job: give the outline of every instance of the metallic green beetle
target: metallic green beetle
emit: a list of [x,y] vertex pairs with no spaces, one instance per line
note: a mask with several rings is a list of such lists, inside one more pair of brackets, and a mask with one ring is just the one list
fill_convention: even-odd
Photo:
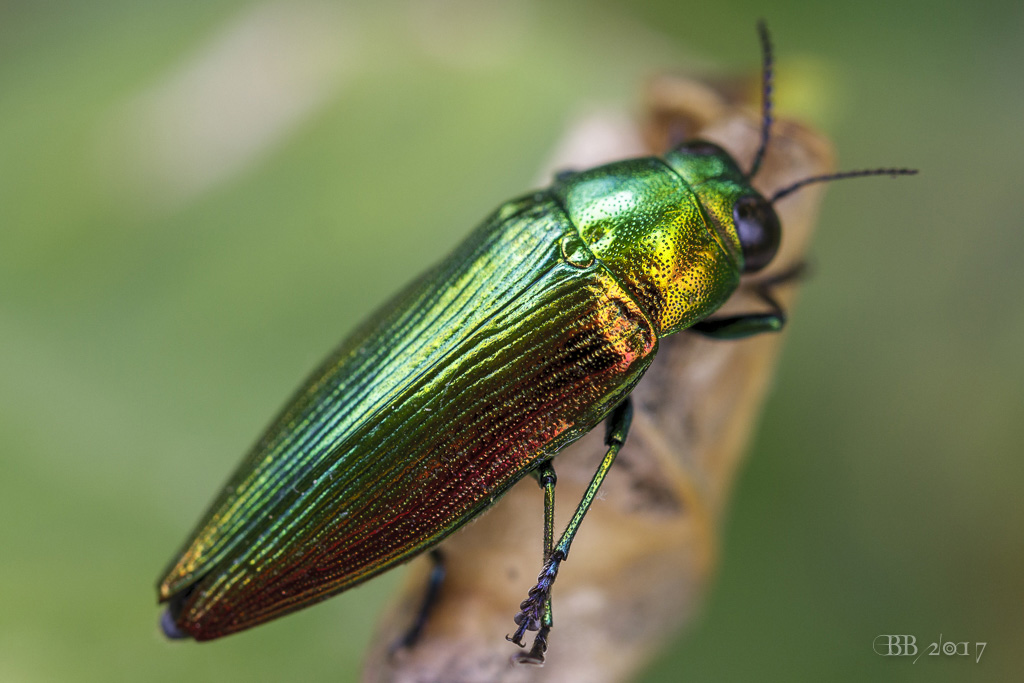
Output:
[[[771,202],[809,182],[862,174],[908,172],[894,169],[809,178],[766,199],[750,186],[769,139],[771,52],[764,26],[760,27],[765,58],[762,144],[752,168],[745,173],[724,150],[708,142],[687,142],[663,157],[628,160],[562,176],[549,188],[503,204],[445,260],[421,276],[358,329],[311,375],[244,460],[158,583],[160,601],[169,603],[160,623],[168,636],[208,640],[242,630],[335,595],[428,549],[466,523],[527,474],[536,474],[545,488],[545,564],[539,578],[515,619],[518,628],[510,639],[521,645],[526,631],[538,631],[527,660],[542,661],[551,624],[550,587],[580,523],[626,437],[630,421],[629,394],[651,364],[660,338],[687,328],[727,339],[782,328],[784,314],[766,292],[767,312],[709,319],[737,288],[741,275],[766,267],[778,249],[781,230]],[[554,455],[608,418],[607,453],[574,517],[556,545],[553,536]]]

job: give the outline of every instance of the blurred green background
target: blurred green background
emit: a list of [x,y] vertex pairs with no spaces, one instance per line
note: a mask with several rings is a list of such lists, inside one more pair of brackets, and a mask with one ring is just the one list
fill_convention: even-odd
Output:
[[[842,168],[903,164],[923,169],[917,179],[856,181],[830,188],[814,250],[815,275],[805,289],[757,442],[735,491],[718,578],[701,619],[646,672],[646,681],[799,680],[1012,680],[1024,669],[1024,463],[1024,287],[1022,209],[1024,6],[1019,2],[677,2],[292,2],[91,0],[0,4],[0,681],[354,680],[373,618],[401,575],[394,573],[316,608],[211,645],[168,644],[157,634],[154,580],[222,480],[296,383],[357,321],[454,244],[497,203],[525,191],[570,118],[590,102],[633,106],[644,78],[660,69],[712,64],[747,72],[758,65],[755,20],[764,16],[774,31],[781,77],[799,70],[816,86],[799,108],[835,139]],[[871,650],[877,634],[914,634],[923,650],[935,639],[989,643],[979,664],[971,657],[882,658]]]

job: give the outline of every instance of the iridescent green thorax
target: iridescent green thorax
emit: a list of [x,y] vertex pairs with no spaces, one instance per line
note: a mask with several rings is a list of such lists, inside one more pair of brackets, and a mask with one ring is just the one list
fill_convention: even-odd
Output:
[[693,141],[675,149],[665,155],[665,162],[682,177],[691,188],[700,202],[706,216],[742,271],[744,260],[733,213],[737,201],[744,196],[755,194],[746,175],[736,164],[730,155],[716,145],[700,141]]
[[[703,165],[684,176],[677,166],[685,166],[685,159],[677,158],[675,166],[653,157],[620,162],[568,176],[551,188],[577,229],[584,245],[635,297],[663,336],[684,328],[716,311],[738,286],[742,265],[739,243],[731,218],[732,185],[725,179],[710,180],[703,175]],[[709,197],[702,202],[696,187],[689,182],[687,175],[704,183],[719,183],[729,195]]]

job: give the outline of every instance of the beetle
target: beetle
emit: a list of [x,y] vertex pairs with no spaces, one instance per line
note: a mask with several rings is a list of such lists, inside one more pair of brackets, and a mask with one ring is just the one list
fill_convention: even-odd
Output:
[[[335,595],[431,548],[482,511],[520,479],[534,474],[545,491],[544,562],[537,581],[513,619],[517,628],[508,639],[523,647],[526,631],[536,632],[532,647],[518,661],[542,662],[552,624],[551,588],[571,543],[628,433],[632,414],[628,396],[656,355],[659,339],[685,329],[723,340],[780,330],[786,319],[767,286],[758,290],[767,310],[720,318],[713,315],[739,286],[741,276],[765,269],[778,251],[782,230],[772,204],[807,184],[855,176],[913,174],[911,169],[877,169],[808,177],[765,198],[751,186],[771,137],[772,49],[764,23],[759,26],[763,57],[761,142],[751,168],[743,170],[724,149],[706,141],[686,141],[662,157],[630,159],[583,171],[558,174],[552,186],[502,204],[453,252],[378,310],[313,372],[244,459],[158,582],[159,601],[167,604],[160,623],[167,637],[210,640],[252,627]],[[555,455],[603,421],[607,421],[605,455],[565,531],[554,542]],[[402,643],[412,643],[430,604]],[[797,268],[769,281],[773,287],[796,275]]]

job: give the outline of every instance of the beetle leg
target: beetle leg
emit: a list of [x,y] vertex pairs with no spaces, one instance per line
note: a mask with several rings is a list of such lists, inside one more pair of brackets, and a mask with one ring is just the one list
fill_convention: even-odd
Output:
[[702,335],[716,339],[740,339],[762,333],[779,331],[784,327],[787,317],[773,295],[774,287],[796,280],[804,275],[807,268],[805,262],[799,262],[787,270],[757,283],[754,291],[761,300],[769,306],[770,311],[766,313],[756,313],[706,319],[692,325],[689,329]]
[[[557,478],[552,464],[549,460],[538,469],[538,481],[544,491],[544,543],[543,560],[546,564],[553,553],[554,537],[554,494]],[[527,663],[542,663],[547,644],[547,637],[553,625],[553,613],[550,593],[544,603],[540,625],[532,647],[529,653],[516,655],[515,660]]]
[[[542,664],[547,646],[547,637],[552,625],[550,603],[552,586],[561,563],[567,557],[571,544],[603,481],[626,439],[632,419],[632,404],[627,396],[609,415],[605,440],[608,450],[593,477],[571,520],[546,559],[536,585],[529,591],[528,598],[521,603],[519,613],[514,617],[518,628],[508,639],[520,646],[524,646],[523,639],[526,631],[538,631],[530,651],[515,658],[515,662]],[[546,516],[550,512],[553,525],[553,492],[554,482],[551,482],[550,511],[547,508],[548,497],[546,488]],[[547,530],[548,522],[546,518],[545,525]]]
[[553,549],[554,519],[554,492],[557,479],[554,469],[550,461],[544,463],[538,470],[538,481],[544,492],[544,546],[543,557],[545,561],[549,558]]
[[446,572],[443,552],[435,548],[428,553],[433,564],[428,579],[423,601],[412,624],[402,637],[392,644],[389,654],[393,655],[399,650],[412,647],[416,644],[422,634],[425,625],[438,601],[441,586],[444,580]]

